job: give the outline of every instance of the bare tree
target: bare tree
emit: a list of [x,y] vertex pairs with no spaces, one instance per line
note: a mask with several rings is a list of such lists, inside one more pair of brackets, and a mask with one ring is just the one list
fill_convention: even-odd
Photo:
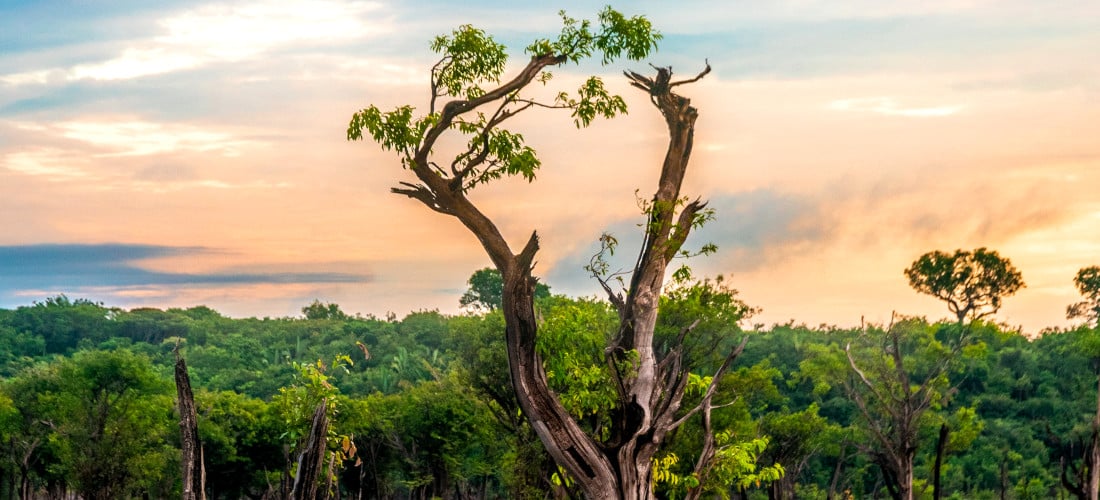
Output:
[[[565,26],[557,40],[538,40],[526,49],[532,57],[512,79],[501,82],[506,58],[503,47],[479,30],[466,26],[435,40],[432,47],[443,56],[431,70],[429,113],[415,119],[409,105],[384,113],[372,106],[355,114],[349,126],[348,139],[362,139],[364,130],[385,149],[395,150],[417,181],[401,183],[391,191],[419,201],[436,212],[455,217],[476,236],[503,279],[502,312],[506,322],[506,342],[512,386],[526,418],[557,463],[565,469],[588,498],[627,499],[652,498],[652,460],[667,434],[698,413],[709,417],[717,385],[741,348],[733,350],[718,369],[698,406],[680,409],[688,379],[679,344],[659,358],[653,346],[659,299],[670,260],[678,255],[691,230],[708,217],[704,202],[682,198],[681,188],[692,149],[697,112],[688,99],[673,92],[676,87],[699,80],[710,71],[709,67],[689,79],[674,81],[671,68],[657,68],[654,77],[628,71],[629,83],[647,94],[668,125],[669,141],[656,192],[647,204],[644,240],[625,290],[615,290],[604,280],[600,280],[620,318],[617,334],[605,351],[618,399],[609,436],[589,436],[551,391],[536,346],[539,324],[532,304],[537,281],[531,274],[540,239],[533,232],[519,252],[513,250],[491,219],[466,196],[474,187],[507,175],[520,175],[530,180],[541,163],[519,135],[501,128],[502,123],[521,113],[536,108],[570,109],[576,125],[584,126],[597,116],[610,117],[625,111],[623,98],[607,92],[599,78],[589,78],[573,97],[563,92],[551,102],[541,102],[523,95],[529,84],[550,80],[546,69],[601,53],[604,64],[624,55],[635,60],[646,56],[660,37],[643,17],[628,18],[609,8],[599,14],[599,27],[563,16]],[[467,147],[443,163],[435,159],[447,134],[467,136]],[[702,453],[701,468],[713,449],[713,441]],[[680,345],[693,328],[688,326],[679,335]],[[436,100],[445,97],[452,99],[440,108]]]
[[205,482],[201,442],[199,438],[196,410],[193,394],[185,361],[179,352],[179,342],[173,351],[176,357],[175,372],[175,380],[177,391],[177,404],[180,417],[179,425],[181,430],[181,449],[182,495],[183,500],[205,500]]
[[[844,390],[855,404],[858,414],[865,423],[865,438],[852,443],[880,469],[883,485],[894,500],[910,500],[921,493],[914,488],[914,468],[916,455],[921,446],[919,433],[937,419],[933,416],[938,409],[947,404],[957,390],[957,382],[952,382],[949,377],[959,369],[964,347],[970,344],[965,336],[941,345],[935,338],[938,330],[942,333],[957,326],[937,327],[911,317],[893,321],[885,329],[865,327],[859,341],[863,349],[854,349],[850,342],[845,348],[848,368],[852,376],[841,379]],[[939,476],[944,457],[948,451],[950,428],[946,422],[941,422],[939,428],[930,480],[933,498],[942,498],[944,494]],[[962,409],[955,416],[964,419],[968,409]]]

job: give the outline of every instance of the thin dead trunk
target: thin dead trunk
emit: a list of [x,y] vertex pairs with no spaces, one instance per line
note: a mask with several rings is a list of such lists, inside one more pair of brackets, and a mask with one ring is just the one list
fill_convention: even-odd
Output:
[[933,500],[940,500],[942,496],[941,473],[943,460],[949,435],[949,429],[946,424],[942,424],[939,433],[936,449],[936,456],[933,469]]
[[847,446],[847,441],[841,443],[840,453],[837,459],[837,462],[832,476],[827,494],[827,500],[833,500],[836,494],[839,479],[843,470],[843,466],[847,458],[846,450]]
[[188,373],[185,361],[179,354],[179,344],[175,350],[176,359],[175,370],[175,378],[180,419],[179,424],[181,431],[181,444],[182,496],[183,500],[205,500],[204,481],[205,470],[202,461],[201,443],[198,432],[196,410]]
[[319,404],[313,415],[311,429],[304,446],[298,457],[297,470],[288,500],[313,500],[318,498],[319,478],[324,466],[324,460],[327,449],[327,437],[329,422],[327,411],[328,402],[326,398]]
[[1092,432],[1087,462],[1089,463],[1088,476],[1087,495],[1093,499],[1097,499],[1100,494],[1100,376],[1098,376],[1097,389],[1097,407],[1094,419],[1092,423]]

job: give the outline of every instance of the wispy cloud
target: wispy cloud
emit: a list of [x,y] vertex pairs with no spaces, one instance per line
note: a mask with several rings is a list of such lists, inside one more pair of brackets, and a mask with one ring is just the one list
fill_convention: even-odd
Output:
[[180,71],[220,62],[235,62],[291,47],[333,43],[377,35],[386,31],[385,23],[369,20],[365,14],[376,13],[380,6],[373,2],[304,1],[274,1],[264,0],[237,5],[211,4],[166,17],[159,22],[161,33],[150,38],[134,40],[113,58],[77,64],[67,67],[42,68],[0,76],[0,83],[11,85],[44,84],[57,80],[62,81],[94,80],[99,81],[123,80]]
[[48,148],[36,148],[31,150],[13,152],[3,156],[2,165],[11,171],[27,175],[45,177],[52,181],[80,180],[89,177],[89,173],[85,168],[86,163],[74,158],[66,152],[58,149]]
[[833,110],[859,112],[867,112],[895,116],[922,118],[951,116],[960,111],[963,107],[959,105],[921,106],[904,106],[891,97],[868,97],[864,98],[843,99],[830,102],[827,107]]
[[230,133],[184,124],[155,123],[133,120],[122,121],[75,121],[59,123],[54,127],[60,131],[61,136],[81,141],[94,146],[110,150],[106,155],[131,156],[138,156],[180,151],[215,152],[227,156],[238,156],[243,147],[257,145],[258,141],[239,138]]

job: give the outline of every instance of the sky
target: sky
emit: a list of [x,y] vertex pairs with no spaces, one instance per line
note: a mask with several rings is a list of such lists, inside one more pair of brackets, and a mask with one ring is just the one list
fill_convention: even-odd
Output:
[[[693,76],[709,62],[714,72],[681,90],[699,110],[695,149],[683,193],[708,200],[716,216],[688,244],[716,243],[718,254],[689,261],[697,276],[725,275],[744,301],[762,310],[748,322],[848,326],[888,320],[892,313],[942,318],[949,314],[944,304],[910,289],[902,271],[925,251],[984,248],[996,249],[1022,272],[1027,287],[1006,301],[995,319],[1030,333],[1067,325],[1065,306],[1079,299],[1071,280],[1079,268],[1100,263],[1100,2],[1040,1],[706,0],[674,2],[638,1],[615,6],[626,14],[645,14],[665,37],[649,61],[559,67],[552,83],[567,89],[594,73],[628,101],[630,114],[577,131],[568,115],[549,110],[516,119],[515,127],[544,161],[534,184],[516,178],[480,188],[471,195],[516,246],[537,230],[543,241],[535,272],[558,293],[587,297],[599,289],[583,270],[604,231],[619,237],[622,255],[639,240],[637,198],[652,193],[667,139],[659,113],[621,77],[621,70],[651,71],[647,62]],[[388,190],[409,176],[395,156],[371,143],[346,141],[347,121],[358,108],[427,105],[431,38],[467,23],[484,29],[510,48],[511,72],[522,66],[527,42],[557,33],[559,8],[576,17],[593,17],[605,2],[399,1],[6,1],[0,2],[0,308],[23,306],[61,293],[124,308],[209,306],[229,316],[295,316],[313,300],[338,303],[345,312],[380,315],[432,309],[454,314],[470,273],[490,264],[475,238],[454,220]]]

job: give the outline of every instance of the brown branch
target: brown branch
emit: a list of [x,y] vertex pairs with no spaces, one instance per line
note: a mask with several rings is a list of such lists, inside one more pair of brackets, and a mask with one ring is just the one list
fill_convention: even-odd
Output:
[[[471,147],[464,153],[457,155],[451,164],[451,170],[456,179],[464,175],[474,167],[484,161],[487,157],[489,152],[488,141],[488,136],[490,131],[509,117],[509,112],[505,109],[512,101],[508,99],[504,99],[500,104],[479,132],[477,138],[481,141],[471,141]],[[473,155],[478,148],[476,146],[479,142],[482,146],[475,159],[468,163],[460,170],[456,167],[462,160],[468,158]]]
[[684,415],[670,425],[669,431],[677,428],[688,420],[692,416],[699,411],[705,406],[709,406],[719,383],[722,377],[732,363],[741,353],[747,344],[749,336],[745,336],[739,345],[728,354],[723,363],[718,369],[712,379],[701,401]]
[[417,152],[416,163],[422,163],[426,159],[439,136],[448,129],[455,118],[460,115],[488,103],[504,98],[529,84],[545,67],[559,64],[565,61],[565,57],[553,55],[534,56],[523,69],[511,80],[494,89],[487,92],[476,98],[467,100],[453,100],[444,105],[440,119],[425,135],[424,140]]
[[693,78],[676,82],[670,83],[669,88],[698,81],[711,72],[712,69],[710,65],[708,60],[705,60],[705,69],[701,71],[698,75]]
[[690,324],[682,328],[679,334],[672,350],[658,365],[658,373],[663,373],[670,359],[674,356],[682,356],[682,352],[683,342],[687,334],[694,330],[699,325],[701,321],[700,319],[696,319]]
[[680,249],[687,238],[693,226],[695,215],[706,207],[706,203],[696,199],[684,207],[678,218],[665,250],[665,255],[667,259],[672,259]]
[[[852,344],[848,343],[845,348],[845,352],[851,368],[858,376],[860,380],[871,392],[875,397],[881,401],[886,401],[886,398],[875,387],[862,370],[858,368],[851,353],[850,346]],[[898,399],[892,394],[890,394],[890,399],[900,404],[904,404],[904,401]],[[887,405],[886,406],[887,410],[896,418],[899,416]]]
[[432,96],[430,100],[429,109],[429,114],[434,114],[436,106],[437,98],[445,94],[439,92],[439,81],[436,77],[437,73],[444,71],[450,67],[453,62],[453,58],[449,56],[445,56],[434,64],[430,71],[430,87]]
[[438,202],[434,194],[425,186],[404,182],[399,183],[408,187],[404,188],[395,187],[391,188],[391,193],[404,195],[417,200],[421,202],[429,208],[437,212],[450,215],[455,215],[452,211]]

